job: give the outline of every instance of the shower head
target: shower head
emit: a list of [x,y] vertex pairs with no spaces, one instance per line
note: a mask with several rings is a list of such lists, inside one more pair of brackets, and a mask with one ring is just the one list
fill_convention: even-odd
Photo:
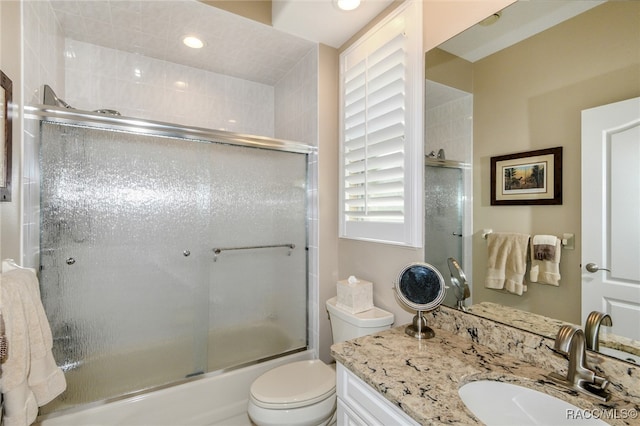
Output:
[[[44,105],[59,107],[70,109],[75,109],[57,96],[51,87],[47,85],[44,85],[44,92],[43,101]],[[99,109],[92,112],[102,114],[120,116],[121,114],[119,111],[111,109]]]
[[73,108],[63,100],[57,97],[57,96],[51,87],[47,85],[44,85],[43,103],[46,105],[66,108],[73,109]]
[[429,154],[426,155],[427,158],[435,158],[439,160],[446,160],[444,148],[443,150],[442,148],[438,150],[437,154],[436,155],[436,151],[432,150]]

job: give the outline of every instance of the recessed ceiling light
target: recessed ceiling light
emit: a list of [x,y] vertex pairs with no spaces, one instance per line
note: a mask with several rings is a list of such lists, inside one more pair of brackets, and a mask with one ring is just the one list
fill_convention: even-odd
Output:
[[489,26],[495,24],[501,17],[501,12],[496,12],[483,20],[479,22],[479,25],[484,26]]
[[355,9],[359,7],[361,0],[334,0],[334,5],[338,7],[340,9],[346,11],[350,11]]
[[183,39],[183,43],[187,46],[191,48],[198,49],[202,48],[204,45],[203,41],[196,37],[192,36],[185,36]]

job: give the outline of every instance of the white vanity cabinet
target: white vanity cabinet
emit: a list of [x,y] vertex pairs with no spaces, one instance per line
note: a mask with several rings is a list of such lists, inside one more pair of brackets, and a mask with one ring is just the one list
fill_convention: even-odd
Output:
[[337,362],[337,380],[336,384],[337,394],[337,426],[349,425],[370,426],[378,425],[382,426],[393,425],[420,425],[399,408],[387,400],[374,389],[342,365]]

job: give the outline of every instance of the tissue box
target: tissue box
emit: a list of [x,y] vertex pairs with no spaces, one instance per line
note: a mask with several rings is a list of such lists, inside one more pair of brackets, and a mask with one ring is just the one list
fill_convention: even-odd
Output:
[[373,308],[372,283],[364,280],[358,280],[356,281],[352,279],[350,284],[349,280],[342,280],[337,282],[337,297],[336,306],[344,310],[353,314],[365,311]]

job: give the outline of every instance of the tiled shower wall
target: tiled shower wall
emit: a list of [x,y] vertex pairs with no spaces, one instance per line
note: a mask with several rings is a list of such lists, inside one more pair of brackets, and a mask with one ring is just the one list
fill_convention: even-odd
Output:
[[128,52],[120,51],[74,40],[67,39],[65,45],[65,101],[76,108],[85,110],[114,109],[126,116],[198,127],[274,137],[274,87],[189,67]]
[[24,53],[24,95],[25,103],[30,105],[42,103],[41,85],[48,84],[61,93],[64,93],[64,71],[65,63],[63,54],[65,41],[49,1],[22,1]]
[[[23,98],[26,105],[33,105],[42,103],[41,87],[45,82],[64,94],[64,38],[49,1],[20,1],[22,9],[23,71]],[[24,120],[24,132],[22,162],[22,173],[23,207],[22,214],[22,264],[36,268],[39,248],[39,177],[36,165],[38,154],[37,135],[39,130],[36,120]]]
[[[64,37],[48,1],[23,2],[24,76],[24,98],[27,105],[42,104],[41,86],[48,83],[58,96],[74,107],[85,110],[116,109],[124,115],[191,126],[209,128],[297,141],[317,147],[317,85],[318,55],[317,47],[311,51],[274,87],[126,52],[118,51]],[[33,121],[27,120],[25,124],[23,183],[24,199],[23,222],[23,261],[25,265],[36,266],[39,237],[39,178],[35,164],[38,154],[35,137],[38,131]],[[309,158],[309,183],[308,192],[309,214],[309,330],[310,348],[317,348],[318,336],[318,276],[317,157],[313,153]]]
[[317,146],[317,48],[309,52],[275,87],[127,52],[119,51],[63,37],[49,1],[23,2],[25,75],[24,84],[26,104],[34,105],[42,103],[41,85],[49,84],[58,96],[74,107],[82,110],[115,109],[128,116],[193,126],[293,140]]
[[473,111],[473,95],[435,82],[427,81],[426,94],[427,98],[437,98],[433,103],[429,102],[425,111],[425,155],[432,151],[437,153],[440,148],[445,149],[447,159],[471,164],[473,157],[472,149]]

